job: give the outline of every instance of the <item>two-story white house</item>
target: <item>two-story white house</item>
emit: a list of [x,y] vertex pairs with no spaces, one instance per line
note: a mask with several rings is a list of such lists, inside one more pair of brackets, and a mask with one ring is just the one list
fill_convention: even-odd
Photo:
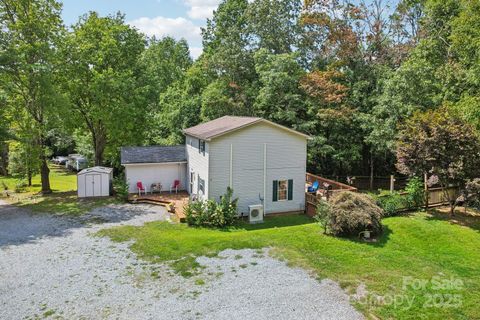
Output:
[[219,199],[230,186],[234,191],[234,197],[238,198],[238,212],[244,214],[248,214],[248,205],[263,204],[265,214],[295,211],[303,211],[305,207],[305,179],[308,136],[304,134],[261,118],[225,116],[184,130],[185,138],[185,145],[164,147],[130,147],[122,148],[122,165],[125,166],[126,177],[129,182],[131,192],[137,192],[136,184],[139,180],[148,189],[152,183],[161,183],[166,190],[176,180],[180,180],[180,188],[199,199]]

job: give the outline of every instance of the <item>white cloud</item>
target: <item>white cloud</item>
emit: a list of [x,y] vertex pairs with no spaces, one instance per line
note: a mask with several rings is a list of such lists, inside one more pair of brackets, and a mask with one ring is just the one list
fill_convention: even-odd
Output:
[[213,17],[213,12],[218,6],[221,0],[184,0],[186,5],[189,7],[187,14],[190,18],[195,19],[205,19]]
[[141,32],[149,36],[163,37],[164,36],[170,36],[177,39],[185,38],[190,43],[197,43],[201,41],[201,31],[199,26],[197,26],[191,21],[182,17],[172,18],[168,18],[159,16],[154,18],[143,17],[130,21],[129,24],[137,28]]
[[191,55],[193,59],[197,59],[200,55],[202,53],[203,49],[202,47],[191,47],[189,48],[190,52],[190,56]]

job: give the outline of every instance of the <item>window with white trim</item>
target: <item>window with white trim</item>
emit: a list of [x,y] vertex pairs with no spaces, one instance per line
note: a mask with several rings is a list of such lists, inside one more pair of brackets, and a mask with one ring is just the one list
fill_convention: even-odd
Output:
[[203,153],[201,154],[205,155],[205,141],[200,139],[198,140],[199,142],[199,153]]
[[287,200],[288,188],[288,181],[286,180],[279,180],[278,182],[278,186],[277,197],[278,201],[282,201]]
[[205,181],[199,177],[201,176],[199,174],[198,177],[198,193],[200,193],[200,190],[204,196],[205,193]]
[[273,202],[280,201],[293,200],[293,182],[292,178],[287,180],[274,180],[273,183],[273,188],[272,200]]

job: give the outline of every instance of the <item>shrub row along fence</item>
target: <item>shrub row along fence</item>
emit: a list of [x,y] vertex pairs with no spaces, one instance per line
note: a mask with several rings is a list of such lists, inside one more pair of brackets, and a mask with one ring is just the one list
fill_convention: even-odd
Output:
[[[440,187],[436,188],[428,188],[428,200],[427,204],[429,208],[441,206],[449,204],[449,199],[445,197],[444,191]],[[458,187],[450,187],[446,190],[448,194],[450,199],[454,199],[458,192]],[[406,204],[405,205],[401,205],[396,209],[399,211],[410,209]],[[408,197],[408,192],[402,192],[397,194],[401,197]],[[389,197],[389,195],[382,195],[378,197],[379,199]],[[425,202],[423,205],[425,206]],[[405,203],[407,202],[402,202]]]

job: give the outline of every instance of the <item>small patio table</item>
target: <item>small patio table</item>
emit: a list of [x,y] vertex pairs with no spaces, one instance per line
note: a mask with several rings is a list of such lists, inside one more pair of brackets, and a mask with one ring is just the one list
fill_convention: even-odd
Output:
[[156,192],[160,193],[162,191],[162,187],[161,183],[152,183],[151,186],[151,193],[155,193]]

